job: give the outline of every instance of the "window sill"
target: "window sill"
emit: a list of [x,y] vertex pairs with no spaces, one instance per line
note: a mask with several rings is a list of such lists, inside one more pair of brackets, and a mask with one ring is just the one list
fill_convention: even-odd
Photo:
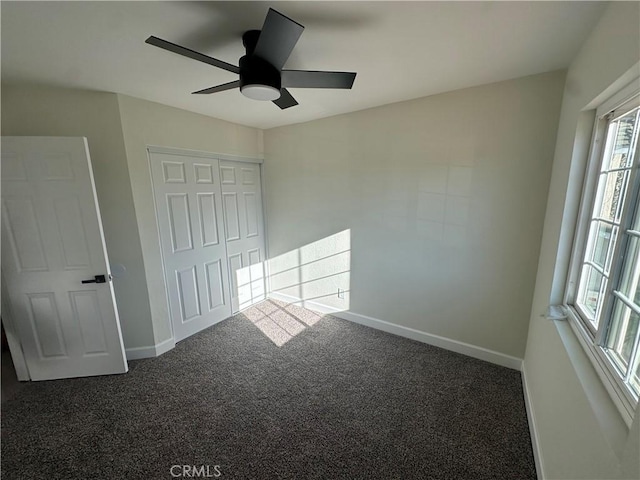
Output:
[[573,367],[604,435],[617,457],[622,458],[634,415],[634,407],[630,404],[613,379],[592,346],[586,341],[582,327],[571,308],[566,307],[569,319],[553,321]]
[[582,324],[575,310],[572,307],[564,306],[568,313],[568,323],[596,373],[604,387],[607,391],[627,426],[630,427],[633,420],[635,410],[635,406],[613,376],[614,375],[605,364],[606,361],[598,350],[599,347],[595,346],[591,343],[585,328]]

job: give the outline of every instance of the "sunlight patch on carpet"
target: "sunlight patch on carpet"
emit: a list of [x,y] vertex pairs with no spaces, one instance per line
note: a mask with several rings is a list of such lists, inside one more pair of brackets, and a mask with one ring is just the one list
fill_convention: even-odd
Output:
[[307,328],[316,325],[324,316],[295,305],[270,299],[259,303],[243,311],[242,315],[250,321],[266,336],[276,345],[280,347]]

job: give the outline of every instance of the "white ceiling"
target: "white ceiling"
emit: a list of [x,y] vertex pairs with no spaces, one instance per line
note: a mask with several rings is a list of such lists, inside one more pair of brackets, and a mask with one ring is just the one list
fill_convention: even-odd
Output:
[[[603,11],[601,2],[323,2],[319,1],[263,2],[13,2],[1,1],[2,81],[50,85],[122,93],[249,126],[264,128],[296,123],[443,92],[567,67]],[[240,35],[247,29],[260,29],[269,6],[276,9],[307,27],[285,67],[295,69],[354,71],[358,74],[352,90],[290,89],[301,105],[282,111],[272,103],[249,100],[235,90],[205,96],[189,94],[193,91],[238,79],[236,75],[143,43],[151,34],[237,65],[238,58],[244,54]]]

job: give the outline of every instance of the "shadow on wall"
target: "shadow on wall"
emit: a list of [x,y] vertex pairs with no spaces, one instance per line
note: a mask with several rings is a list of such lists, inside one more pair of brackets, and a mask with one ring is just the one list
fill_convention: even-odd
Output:
[[[351,231],[348,229],[272,258],[266,262],[269,274],[271,294],[274,298],[286,303],[279,306],[261,304],[244,313],[257,326],[279,347],[306,328],[315,324],[321,317],[308,318],[297,315],[302,321],[295,320],[283,306],[289,304],[314,310],[334,312],[349,310],[350,300]],[[251,279],[259,279],[263,271],[261,263],[238,271],[238,284],[248,286],[261,283]],[[253,295],[254,301],[259,298],[260,290]]]

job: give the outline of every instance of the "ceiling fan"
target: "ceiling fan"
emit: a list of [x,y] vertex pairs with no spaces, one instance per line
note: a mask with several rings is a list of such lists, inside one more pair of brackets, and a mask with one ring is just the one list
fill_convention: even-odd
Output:
[[203,89],[191,93],[196,94],[209,94],[228,90],[239,87],[242,94],[251,99],[267,101],[272,101],[283,110],[299,104],[286,88],[320,88],[351,89],[356,76],[353,72],[282,70],[285,64],[304,29],[303,26],[270,7],[261,30],[250,30],[243,33],[242,40],[247,54],[239,59],[239,67],[231,64],[153,36],[147,38],[146,43],[201,62],[206,63],[239,75],[239,80]]

